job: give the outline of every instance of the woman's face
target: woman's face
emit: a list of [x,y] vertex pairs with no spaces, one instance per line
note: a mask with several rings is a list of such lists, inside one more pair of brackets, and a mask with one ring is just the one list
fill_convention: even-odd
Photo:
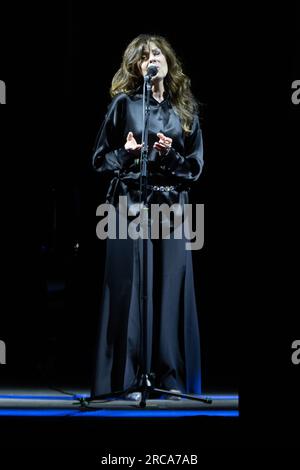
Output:
[[142,61],[140,65],[141,71],[143,76],[145,76],[147,72],[148,65],[153,65],[157,66],[158,70],[157,74],[153,80],[160,79],[164,79],[168,72],[168,67],[166,59],[159,47],[154,43],[150,41],[149,46],[145,46],[144,52],[142,56]]

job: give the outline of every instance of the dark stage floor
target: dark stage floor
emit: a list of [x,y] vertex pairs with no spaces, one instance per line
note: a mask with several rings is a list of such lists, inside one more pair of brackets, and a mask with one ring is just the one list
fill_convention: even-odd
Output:
[[[140,408],[138,403],[122,399],[99,402],[91,402],[88,408],[81,408],[79,398],[89,396],[89,389],[69,386],[61,387],[64,392],[44,386],[31,386],[29,387],[0,387],[0,463],[4,448],[9,450],[9,460],[24,455],[23,451],[33,452],[36,457],[39,449],[47,449],[47,459],[53,457],[55,464],[57,451],[67,457],[67,461],[83,459],[84,465],[95,462],[108,455],[139,455],[143,459],[146,454],[193,454],[201,456],[202,449],[219,449],[293,447],[297,437],[286,431],[286,427],[280,425],[287,422],[286,407],[269,410],[267,398],[254,393],[249,401],[243,395],[240,403],[237,393],[216,394],[210,393],[203,395],[212,399],[212,405],[185,399],[180,400],[148,399],[146,409]],[[22,449],[21,453],[10,451],[10,449]]]
[[146,409],[139,408],[138,403],[122,399],[99,402],[92,402],[87,409],[80,408],[79,397],[90,396],[87,389],[64,389],[64,393],[44,387],[26,388],[0,387],[0,418],[2,434],[2,444],[6,447],[37,448],[62,448],[76,447],[80,450],[86,448],[98,449],[101,454],[107,449],[159,449],[163,450],[176,448],[177,450],[184,448],[196,451],[200,445],[208,446],[217,439],[225,446],[235,446],[239,419],[238,398],[236,394],[228,395],[204,395],[213,399],[212,405],[185,399],[180,400],[148,399]]

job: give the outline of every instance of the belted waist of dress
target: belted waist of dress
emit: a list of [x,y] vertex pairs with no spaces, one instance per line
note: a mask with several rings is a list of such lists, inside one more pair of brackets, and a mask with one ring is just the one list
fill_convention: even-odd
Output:
[[178,191],[179,188],[175,185],[165,185],[167,186],[159,185],[147,185],[147,189],[155,191],[167,192],[172,191]]
[[[111,180],[107,194],[107,199],[109,200],[115,196],[117,188],[120,183],[125,184],[127,188],[133,190],[138,191],[140,187],[140,178],[135,179],[131,179],[122,177],[124,175],[115,175],[115,177]],[[189,191],[190,187],[183,183],[160,184],[159,182],[156,184],[147,184],[147,190],[157,192],[170,192],[174,191],[178,192],[185,191]]]
[[[169,192],[174,191],[178,192],[185,191],[189,191],[190,189],[191,188],[183,184],[155,184],[157,185],[151,184],[147,184],[147,189],[148,191]],[[128,188],[139,190],[140,186],[136,183],[132,184],[127,184]]]
[[[183,183],[169,183],[161,182],[157,181],[159,182],[153,182],[153,184],[147,184],[147,190],[152,191],[168,192],[173,191],[178,191],[176,192],[185,191],[189,191],[190,187]],[[137,180],[125,180],[127,181],[122,180],[126,185],[129,189],[139,190],[140,186],[140,182],[139,179]]]

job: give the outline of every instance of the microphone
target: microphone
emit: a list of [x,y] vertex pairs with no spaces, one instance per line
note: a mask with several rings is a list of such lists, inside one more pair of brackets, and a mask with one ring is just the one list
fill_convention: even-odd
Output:
[[147,69],[147,73],[144,77],[144,80],[151,80],[151,78],[155,76],[158,72],[158,68],[156,65],[150,64]]

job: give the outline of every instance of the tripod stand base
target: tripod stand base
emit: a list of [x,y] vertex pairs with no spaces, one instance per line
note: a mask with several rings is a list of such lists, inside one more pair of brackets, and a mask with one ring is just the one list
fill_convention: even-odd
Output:
[[120,391],[114,392],[108,394],[104,394],[97,396],[93,396],[89,398],[85,398],[80,404],[83,406],[88,406],[91,402],[96,401],[106,400],[111,398],[115,398],[122,397],[128,395],[132,393],[141,392],[141,399],[138,406],[145,409],[147,402],[150,393],[156,393],[179,398],[184,398],[208,404],[212,404],[212,399],[206,397],[183,393],[175,391],[168,390],[157,388],[151,385],[150,379],[148,374],[143,374],[140,380],[140,385],[133,387],[131,387],[124,391]]

